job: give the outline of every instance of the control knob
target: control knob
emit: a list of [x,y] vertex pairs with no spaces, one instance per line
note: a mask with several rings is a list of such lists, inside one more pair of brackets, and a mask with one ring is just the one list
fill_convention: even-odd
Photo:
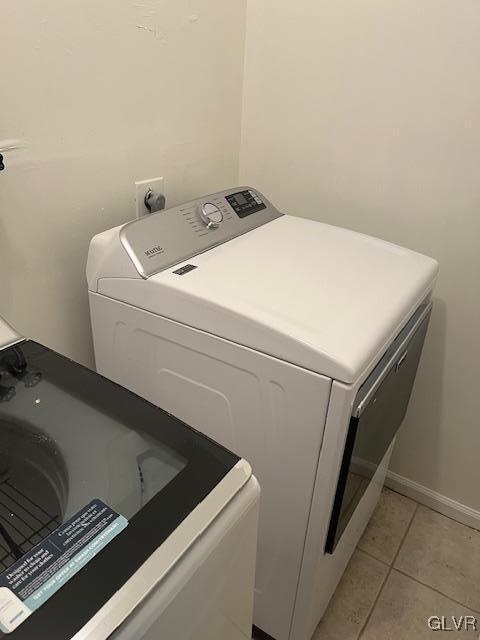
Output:
[[217,228],[222,224],[223,220],[223,214],[219,207],[212,203],[208,202],[202,205],[199,210],[200,217],[202,221],[209,229],[213,229]]

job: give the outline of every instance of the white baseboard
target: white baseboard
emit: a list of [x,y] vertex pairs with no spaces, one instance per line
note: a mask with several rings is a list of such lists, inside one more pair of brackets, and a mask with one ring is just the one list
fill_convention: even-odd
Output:
[[432,509],[461,523],[480,530],[480,511],[471,508],[432,490],[418,483],[389,470],[386,477],[385,485],[393,490],[414,500]]

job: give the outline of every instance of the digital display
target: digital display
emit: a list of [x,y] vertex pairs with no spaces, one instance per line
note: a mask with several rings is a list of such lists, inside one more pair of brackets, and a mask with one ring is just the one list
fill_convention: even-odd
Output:
[[227,201],[233,209],[240,219],[267,208],[266,206],[256,192],[251,190],[246,190],[225,196]]
[[241,206],[247,204],[247,201],[245,197],[240,193],[239,193],[234,196],[234,197],[237,204]]

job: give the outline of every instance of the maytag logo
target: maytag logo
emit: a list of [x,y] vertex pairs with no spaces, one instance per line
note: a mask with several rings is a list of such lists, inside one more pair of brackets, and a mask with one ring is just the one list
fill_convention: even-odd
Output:
[[157,245],[148,250],[144,252],[147,257],[150,258],[155,256],[164,252],[163,248]]

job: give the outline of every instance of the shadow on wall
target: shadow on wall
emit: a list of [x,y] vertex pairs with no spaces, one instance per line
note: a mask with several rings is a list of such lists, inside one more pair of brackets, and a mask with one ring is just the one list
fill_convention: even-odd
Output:
[[0,316],[4,317],[8,321],[8,315],[7,310],[15,307],[14,288],[10,279],[6,275],[13,266],[18,271],[25,271],[25,259],[23,254],[16,252],[12,249],[13,245],[9,237],[4,221],[0,217]]
[[[442,422],[447,316],[447,306],[443,299],[434,298],[432,315],[409,407],[403,424],[399,432],[390,467],[392,471],[428,487],[441,487],[442,462],[445,458],[441,427]],[[430,452],[426,460],[423,452]]]

